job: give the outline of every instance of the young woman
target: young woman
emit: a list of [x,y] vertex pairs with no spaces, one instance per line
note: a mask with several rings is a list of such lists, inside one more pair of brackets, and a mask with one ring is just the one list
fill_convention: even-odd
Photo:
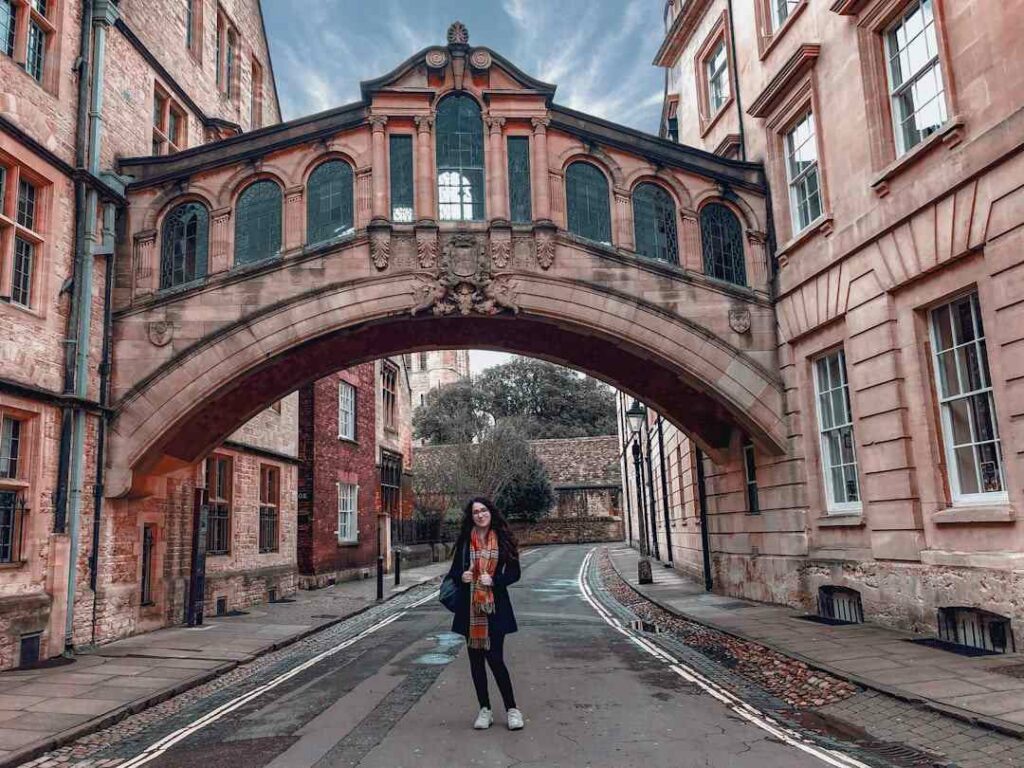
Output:
[[472,678],[480,709],[474,725],[475,729],[487,729],[493,721],[485,664],[489,665],[502,697],[510,731],[524,728],[523,715],[517,707],[509,674],[503,656],[505,636],[517,631],[517,623],[506,587],[518,581],[521,575],[517,542],[505,519],[488,499],[479,496],[466,503],[460,535],[457,540],[449,573],[461,586],[459,605],[453,620],[452,631],[466,636]]

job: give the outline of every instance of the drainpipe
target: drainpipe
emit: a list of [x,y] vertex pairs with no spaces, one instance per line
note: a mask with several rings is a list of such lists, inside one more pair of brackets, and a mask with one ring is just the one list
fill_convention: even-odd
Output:
[[[95,189],[91,184],[86,192],[80,232],[83,236],[75,252],[81,252],[80,270],[75,279],[73,299],[76,333],[71,341],[74,345],[74,361],[72,372],[75,396],[81,400],[87,399],[89,377],[88,363],[92,302],[93,261],[96,249],[97,208],[99,200]],[[84,409],[75,406],[72,427],[69,508],[68,512],[69,546],[65,647],[72,645],[83,488],[83,478],[86,459],[85,451],[86,417]],[[116,21],[118,11],[112,0],[92,0],[93,48],[94,64],[89,75],[89,119],[86,157],[89,171],[93,176],[98,176],[102,126],[103,80],[106,34],[108,27]]]
[[654,489],[652,453],[652,437],[649,424],[645,424],[646,443],[647,487],[649,498],[649,527],[653,548],[653,553],[655,558],[661,561],[657,532],[656,499]]
[[666,545],[669,567],[674,563],[670,528],[669,499],[667,477],[663,427],[663,417],[659,414],[657,423],[661,477]]
[[[622,476],[624,483],[624,493],[626,505],[626,513],[627,543],[631,546],[633,541],[632,530],[632,505],[630,496],[628,460],[626,456],[626,448],[628,441],[624,442],[620,440],[620,455],[622,471]],[[617,402],[621,407],[616,408],[619,421],[620,434],[624,440],[627,428],[624,419],[624,404],[622,393],[618,393],[617,398]]]
[[706,483],[703,462],[703,452],[697,447],[695,453],[696,459],[699,515],[701,530],[701,540],[703,560],[703,568],[705,588],[709,593],[713,587],[713,578],[711,568],[709,545],[709,535],[707,521],[707,502]]
[[740,141],[740,148],[741,160],[746,161],[747,157],[745,143],[745,133],[743,117],[743,113],[738,74],[739,65],[735,41],[735,30],[734,21],[733,0],[727,0],[728,14],[730,29],[730,44],[733,66],[731,67],[734,92],[738,117],[738,126]]

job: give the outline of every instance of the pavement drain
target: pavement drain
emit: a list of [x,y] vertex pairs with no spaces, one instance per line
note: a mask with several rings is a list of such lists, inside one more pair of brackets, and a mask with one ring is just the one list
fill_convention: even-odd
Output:
[[329,614],[316,614],[311,616],[311,618],[318,619],[336,619],[341,617],[339,615]]
[[1017,664],[1008,666],[991,668],[989,671],[1008,676],[1020,679],[1024,679],[1024,664]]

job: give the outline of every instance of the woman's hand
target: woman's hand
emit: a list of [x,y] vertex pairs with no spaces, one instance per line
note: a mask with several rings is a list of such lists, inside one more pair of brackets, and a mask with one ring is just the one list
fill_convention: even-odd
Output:
[[472,570],[467,570],[462,573],[462,581],[465,583],[471,583],[473,579],[473,574]]
[[482,573],[479,578],[480,583],[485,586],[489,587],[493,585],[493,581],[491,576],[486,573]]

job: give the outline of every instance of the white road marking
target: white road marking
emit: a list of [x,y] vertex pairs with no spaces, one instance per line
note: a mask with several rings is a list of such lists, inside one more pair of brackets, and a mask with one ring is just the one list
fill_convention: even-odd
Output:
[[625,625],[598,602],[585,582],[584,574],[596,550],[591,548],[584,559],[578,575],[578,585],[584,598],[605,622],[640,648],[666,664],[668,668],[688,682],[696,685],[722,703],[739,716],[783,742],[803,751],[836,768],[871,768],[868,765],[840,752],[814,744],[796,731],[780,723],[712,681]]

